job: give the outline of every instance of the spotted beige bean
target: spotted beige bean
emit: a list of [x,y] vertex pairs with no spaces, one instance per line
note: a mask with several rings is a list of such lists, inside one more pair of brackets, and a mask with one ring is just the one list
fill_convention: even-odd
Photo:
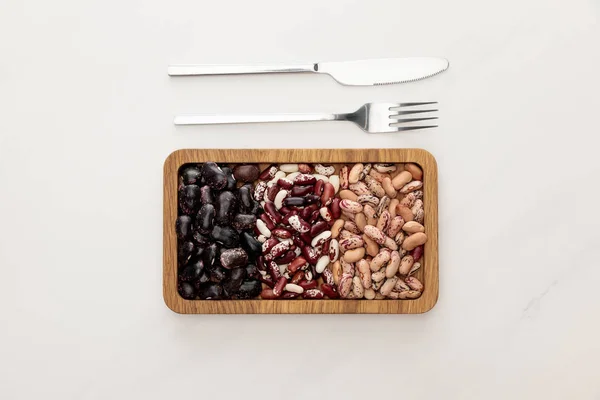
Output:
[[366,251],[369,256],[374,257],[379,253],[379,245],[369,237],[365,234],[362,235],[364,236],[362,236],[366,246]]
[[364,257],[365,253],[365,249],[364,247],[361,247],[346,251],[344,254],[343,259],[349,263],[353,263],[358,261],[362,259]]
[[372,288],[368,288],[364,290],[364,298],[368,300],[372,300],[375,299],[376,295],[376,293]]
[[331,165],[327,166],[320,164],[315,164],[314,169],[317,174],[320,174],[328,177],[334,174],[335,172],[335,167]]
[[413,234],[406,238],[405,239],[402,244],[402,248],[408,251],[412,250],[418,246],[425,244],[427,240],[427,235],[423,232],[419,232]]
[[401,259],[399,253],[396,251],[392,251],[390,254],[390,260],[386,268],[386,277],[389,278],[393,277],[398,271],[400,264]]
[[[364,228],[367,224],[366,216],[361,212],[362,213],[357,213],[355,216],[355,221],[354,221],[360,231],[363,232],[364,230]],[[364,211],[364,207],[363,205],[363,209]]]
[[357,235],[347,230],[343,229],[340,233],[339,238],[340,241],[345,239],[357,236]]
[[350,184],[349,189],[358,196],[363,195],[371,195],[372,193],[364,182],[360,181],[359,182],[352,184]]
[[408,274],[409,276],[415,273],[421,268],[421,263],[419,262],[415,262],[412,267],[409,273]]
[[394,288],[394,291],[400,292],[405,291],[411,290],[411,289],[403,280],[399,279],[396,284]]
[[400,264],[399,271],[401,275],[408,275],[414,263],[414,258],[410,255],[405,255],[401,260]]
[[383,211],[388,209],[390,201],[391,201],[389,197],[385,195],[380,199],[380,202],[377,208],[376,209],[376,215],[380,216]]
[[396,189],[393,186],[389,177],[386,177],[381,184],[387,196],[391,198],[392,199],[396,197],[397,193]]
[[367,186],[369,191],[374,195],[380,198],[384,196],[385,195],[385,191],[380,183],[376,180],[370,176],[365,177],[365,182]]
[[349,250],[352,250],[361,247],[363,247],[364,243],[364,240],[359,236],[354,236],[341,240],[339,243],[340,248],[345,252]]
[[358,202],[364,206],[364,205],[368,204],[372,206],[372,207],[376,207],[378,206],[380,201],[379,198],[371,194],[365,194],[367,195],[362,195],[358,196],[357,201]]
[[341,277],[338,286],[338,293],[339,291],[341,297],[343,298],[347,298],[351,291],[352,285],[353,276],[349,274],[344,273]]
[[347,189],[342,189],[344,190],[340,190],[339,195],[340,198],[349,200],[356,201],[358,200],[358,196],[353,192],[352,191]]
[[422,293],[422,292],[414,290],[410,290],[408,291],[404,291],[399,293],[399,299],[415,299],[420,297]]
[[422,181],[412,181],[407,184],[400,189],[400,193],[406,194],[422,188],[423,184]]
[[363,210],[363,206],[360,203],[350,200],[345,199],[340,201],[340,208],[344,211],[354,214],[361,212]]
[[415,221],[410,221],[406,223],[402,226],[402,230],[408,233],[413,234],[419,232],[424,232],[425,230],[424,226],[419,223]]
[[382,283],[385,278],[385,268],[384,268],[380,270],[372,273],[371,276],[372,281],[372,285],[375,290],[378,290],[380,287],[381,281]]
[[418,181],[422,180],[423,176],[423,172],[422,170],[417,164],[413,163],[407,163],[404,165],[404,169],[409,172],[410,172],[413,180],[417,180]]
[[337,261],[332,264],[332,265],[331,269],[334,281],[336,285],[339,284],[342,275],[342,271],[341,262]]
[[362,163],[356,163],[349,172],[348,176],[348,180],[349,184],[353,184],[357,183],[360,179],[360,176],[364,166]]
[[367,204],[363,206],[363,212],[365,215],[367,219],[367,225],[371,225],[375,226],[377,222],[376,213],[376,209],[371,206]]
[[370,267],[371,271],[375,272],[381,270],[381,268],[388,264],[391,258],[391,252],[384,249],[383,249],[371,260],[370,265]]
[[396,208],[399,204],[399,200],[395,198],[394,198],[390,200],[390,203],[388,207],[388,210],[392,218],[396,217],[397,213]]
[[415,221],[421,223],[421,225],[424,221],[424,210],[422,209],[418,209],[416,214],[415,215]]
[[345,221],[344,225],[344,229],[354,234],[360,234],[361,232],[356,223],[352,221]]
[[380,289],[380,293],[385,296],[388,296],[392,291],[398,279],[397,277],[393,277],[388,279],[387,279]]
[[362,170],[360,175],[359,180],[364,180],[364,179],[370,172],[372,168],[372,164],[370,163],[368,163],[364,165],[363,170]]
[[340,260],[342,271],[342,273],[349,274],[353,276],[354,276],[355,272],[355,267],[354,263],[348,262],[345,259],[341,258]]
[[337,219],[333,224],[331,228],[331,237],[334,238],[338,238],[342,229],[343,229],[345,222],[343,219]]
[[420,199],[416,199],[411,209],[411,212],[412,210],[413,214],[417,214],[416,213],[418,209],[422,209],[424,208],[424,204],[422,200]]
[[415,193],[409,193],[403,197],[400,202],[400,204],[409,208],[413,207],[414,203],[415,205],[416,198],[414,194]]
[[386,208],[380,215],[378,219],[376,227],[380,230],[385,233],[388,229],[390,225],[391,219],[390,215],[388,210]]
[[386,236],[383,233],[383,232],[376,227],[372,225],[366,225],[363,232],[378,244],[383,245],[385,241]]
[[419,199],[422,200],[424,194],[422,190],[417,190],[413,192],[415,196],[415,197],[418,201]]
[[355,276],[352,281],[353,285],[352,284],[352,288],[355,298],[359,299],[363,298],[364,294],[364,289],[361,280],[358,276]]
[[369,176],[373,178],[379,182],[380,183],[384,182],[383,181],[386,177],[390,177],[390,175],[386,173],[381,173],[373,169],[372,169],[369,174]]
[[403,171],[394,177],[391,181],[392,185],[393,185],[394,189],[398,190],[405,186],[407,184],[413,179],[411,173],[407,171]]
[[400,216],[395,216],[390,222],[389,227],[386,233],[390,237],[395,237],[400,232],[402,228],[405,223],[402,217]]
[[398,250],[398,246],[395,241],[395,240],[391,238],[386,236],[383,246],[391,250]]
[[385,299],[385,295],[384,297],[381,293],[377,292],[376,293],[375,300]]
[[416,278],[414,276],[410,276],[405,278],[405,281],[408,286],[413,290],[414,290],[422,292],[424,287],[422,283]]
[[381,173],[387,173],[396,171],[397,167],[394,163],[375,163],[377,164],[373,164],[373,168],[377,171]]
[[364,259],[357,261],[355,266],[363,286],[366,289],[370,288],[372,284],[370,266],[368,261]]

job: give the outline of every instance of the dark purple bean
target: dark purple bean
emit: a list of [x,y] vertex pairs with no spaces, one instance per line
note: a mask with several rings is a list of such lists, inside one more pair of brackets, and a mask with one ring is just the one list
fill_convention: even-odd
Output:
[[239,242],[239,235],[236,230],[228,226],[220,226],[216,225],[211,232],[211,237],[216,241],[220,243],[227,248],[233,248],[238,246]]
[[216,213],[215,207],[211,204],[204,204],[200,209],[197,216],[197,229],[200,233],[207,234],[211,232],[213,228],[213,225]]
[[245,268],[247,276],[253,278],[257,278],[260,274],[258,269],[256,265],[252,264],[248,264]]
[[227,293],[228,297],[235,295],[238,291],[243,281],[246,277],[246,268],[234,268],[231,272],[228,280],[223,283],[223,289],[225,293]]
[[179,205],[181,209],[184,214],[192,215],[198,208],[200,204],[200,187],[196,185],[187,185],[182,187],[179,193]]
[[200,286],[198,292],[199,297],[204,300],[213,299],[221,299],[223,292],[221,286],[215,283],[207,283]]
[[249,184],[243,186],[238,189],[238,195],[240,202],[240,207],[242,211],[247,212],[251,212],[256,204],[252,197],[252,186]]
[[311,193],[313,193],[313,186],[294,186],[291,191],[291,196],[297,197],[301,197]]
[[242,232],[240,236],[240,243],[242,247],[248,253],[250,258],[253,258],[254,255],[262,254],[262,244],[251,234],[247,232]]
[[185,265],[188,261],[194,252],[195,251],[195,247],[194,243],[190,242],[184,242],[178,245],[178,257],[179,265]]
[[228,191],[222,191],[217,197],[215,222],[219,225],[224,225],[229,224],[234,214],[236,214],[238,206],[236,196],[232,192]]
[[176,223],[176,228],[177,238],[181,239],[189,237],[192,233],[192,218],[187,215],[182,215],[177,218]]
[[238,292],[237,297],[240,299],[245,299],[254,298],[258,297],[262,290],[262,286],[260,281],[255,279],[246,279],[241,285]]
[[213,243],[208,246],[205,249],[203,253],[203,261],[205,266],[208,267],[212,266],[215,262],[220,251],[220,250],[219,246],[215,243]]
[[214,204],[214,196],[212,192],[212,189],[208,186],[202,186],[200,190],[201,190],[201,196],[200,194],[202,204]]
[[210,271],[209,271],[205,268],[204,270],[194,284],[197,290],[199,289],[199,285],[206,283],[210,281]]
[[195,184],[199,183],[201,176],[201,169],[197,166],[193,165],[195,166],[187,166],[181,169],[181,176],[184,184],[186,185]]
[[236,180],[243,182],[252,182],[256,180],[259,176],[260,172],[258,166],[251,164],[246,165],[238,165],[234,167],[233,174]]
[[218,190],[225,188],[228,182],[226,174],[213,162],[205,162],[202,166],[202,176],[206,184],[212,188]]
[[202,259],[197,259],[190,263],[185,267],[181,271],[179,275],[180,281],[192,281],[196,280],[200,277],[204,270],[204,265]]
[[228,278],[228,270],[223,267],[219,265],[216,265],[210,272],[210,278],[211,282],[217,283],[221,283],[223,281]]
[[237,182],[236,181],[233,175],[231,168],[224,166],[226,167],[221,167],[221,170],[226,174],[227,180],[227,184],[224,189],[228,191],[232,191],[236,189]]
[[306,204],[318,204],[321,198],[319,196],[315,195],[308,195],[304,197],[304,199]]
[[241,248],[236,248],[232,249],[229,249],[222,251],[220,257],[221,265],[225,268],[229,269],[246,265],[248,262],[248,256],[246,252]]
[[253,229],[256,223],[257,219],[255,215],[251,214],[238,214],[233,218],[232,225],[237,231],[248,230]]
[[211,243],[211,239],[207,236],[204,235],[197,231],[196,230],[193,234],[193,238],[194,242],[198,244],[198,246],[203,248],[203,247],[207,246]]
[[283,204],[287,207],[294,206],[302,206],[306,204],[306,199],[303,197],[288,197],[283,200]]
[[178,287],[178,292],[182,298],[189,300],[195,299],[196,295],[196,291],[195,286],[188,282],[179,282]]
[[263,256],[258,256],[256,260],[256,265],[260,272],[261,271],[266,271],[267,269],[267,265],[265,260]]

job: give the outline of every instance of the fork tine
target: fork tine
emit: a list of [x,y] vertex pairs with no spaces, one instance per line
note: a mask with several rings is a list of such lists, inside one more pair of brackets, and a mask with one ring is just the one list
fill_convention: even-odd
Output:
[[436,109],[428,109],[426,110],[416,110],[400,111],[396,111],[397,114],[390,115],[390,117],[392,117],[396,115],[402,115],[413,114],[429,112],[436,112],[440,110]]
[[429,126],[407,126],[409,127],[403,126],[398,126],[395,128],[399,131],[403,131],[416,130],[420,129],[435,128],[439,126],[435,125],[431,125]]
[[396,106],[392,107],[390,107],[390,110],[396,108],[405,107],[418,106],[425,105],[436,104],[439,102],[434,102],[416,102],[400,103]]
[[393,124],[399,123],[410,122],[415,122],[429,120],[438,119],[438,117],[434,117],[416,118],[406,118],[402,119],[401,116],[390,115],[390,119],[395,120],[396,120]]

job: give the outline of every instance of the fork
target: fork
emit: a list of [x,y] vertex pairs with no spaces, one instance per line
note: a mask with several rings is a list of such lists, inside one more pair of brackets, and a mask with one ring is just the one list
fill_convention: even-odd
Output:
[[265,122],[294,122],[317,121],[347,121],[354,122],[364,131],[370,133],[386,133],[438,127],[435,125],[413,125],[417,122],[437,119],[437,117],[404,117],[408,115],[439,111],[435,109],[419,109],[411,108],[438,103],[436,102],[411,102],[409,103],[367,103],[354,112],[338,114],[259,114],[237,115],[188,115],[176,116],[174,120],[175,125],[197,125],[220,124],[256,123]]

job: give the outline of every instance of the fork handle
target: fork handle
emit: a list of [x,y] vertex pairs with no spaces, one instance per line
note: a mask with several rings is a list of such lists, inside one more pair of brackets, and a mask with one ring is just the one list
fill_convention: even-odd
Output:
[[296,65],[173,65],[168,67],[168,75],[173,76],[213,75],[242,74],[286,73],[311,72],[317,72],[317,64],[298,64]]
[[243,115],[198,115],[176,116],[174,120],[175,125],[200,125],[223,124],[258,123],[267,122],[296,122],[319,121],[324,121],[345,120],[346,114],[251,114]]

